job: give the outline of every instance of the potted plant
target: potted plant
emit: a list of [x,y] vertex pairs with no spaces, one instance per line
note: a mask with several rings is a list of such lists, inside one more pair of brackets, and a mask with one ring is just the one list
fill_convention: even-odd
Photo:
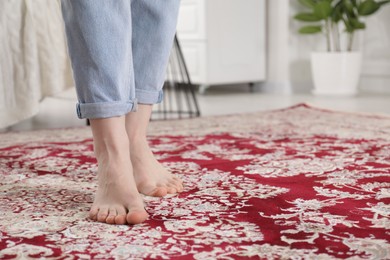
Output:
[[367,28],[362,18],[373,14],[379,10],[382,6],[390,2],[390,0],[381,1],[369,0],[297,0],[306,10],[293,16],[296,20],[311,23],[300,28],[299,33],[304,34],[311,34],[322,33],[326,42],[327,52],[312,52],[311,57],[311,62],[314,84],[314,89],[313,93],[319,95],[352,95],[356,94],[361,70],[362,56],[361,52],[353,49],[356,31]]

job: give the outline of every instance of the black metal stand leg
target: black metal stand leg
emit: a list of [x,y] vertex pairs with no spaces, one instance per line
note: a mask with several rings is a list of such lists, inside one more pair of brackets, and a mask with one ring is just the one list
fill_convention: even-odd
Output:
[[168,66],[167,79],[164,85],[164,98],[162,104],[158,105],[156,110],[153,111],[152,116],[152,120],[171,119],[176,119],[198,117],[200,116],[200,111],[195,92],[194,86],[191,82],[189,73],[177,35],[175,35],[174,42]]

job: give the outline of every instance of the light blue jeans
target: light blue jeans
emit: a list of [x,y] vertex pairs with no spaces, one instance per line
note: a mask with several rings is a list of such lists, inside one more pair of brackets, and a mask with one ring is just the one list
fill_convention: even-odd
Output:
[[62,9],[68,45],[78,97],[77,112],[79,118],[104,118],[124,115],[131,111],[136,111],[137,102],[141,104],[154,104],[162,101],[162,89],[165,77],[166,69],[175,33],[180,0],[62,0]]

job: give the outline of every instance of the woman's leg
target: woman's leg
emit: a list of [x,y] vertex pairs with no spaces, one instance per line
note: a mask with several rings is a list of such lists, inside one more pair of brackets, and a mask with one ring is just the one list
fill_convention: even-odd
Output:
[[93,205],[90,211],[90,218],[97,221],[115,224],[136,224],[144,221],[148,216],[143,207],[143,202],[139,194],[134,180],[133,171],[130,159],[129,142],[125,126],[125,115],[134,108],[135,100],[134,76],[132,62],[131,9],[130,0],[113,1],[101,0],[62,0],[62,7],[69,49],[79,102],[78,107],[78,117],[83,118],[90,118],[93,135],[95,152],[98,163],[98,187]]
[[135,179],[139,191],[145,195],[158,196],[163,196],[169,193],[174,193],[181,192],[183,188],[181,180],[169,173],[155,158],[149,147],[146,137],[147,128],[152,110],[152,104],[161,102],[162,96],[162,89],[166,73],[166,68],[173,42],[174,35],[176,30],[177,19],[180,2],[179,0],[132,0],[132,15],[133,35],[132,39],[135,81],[135,91],[138,102],[138,109],[136,113],[130,113],[126,115],[126,127],[130,141],[131,159],[133,166]]

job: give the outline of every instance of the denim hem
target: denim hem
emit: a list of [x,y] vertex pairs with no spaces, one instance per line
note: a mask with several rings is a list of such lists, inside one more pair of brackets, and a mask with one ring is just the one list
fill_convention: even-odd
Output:
[[77,114],[80,119],[86,118],[90,119],[105,118],[121,116],[126,114],[132,111],[136,111],[137,107],[137,101],[135,98],[134,100],[125,102],[121,101],[114,102],[92,103],[77,103],[76,107],[77,111]]
[[161,102],[163,98],[163,90],[157,91],[148,91],[140,89],[135,89],[135,93],[139,104],[154,104],[161,103]]

